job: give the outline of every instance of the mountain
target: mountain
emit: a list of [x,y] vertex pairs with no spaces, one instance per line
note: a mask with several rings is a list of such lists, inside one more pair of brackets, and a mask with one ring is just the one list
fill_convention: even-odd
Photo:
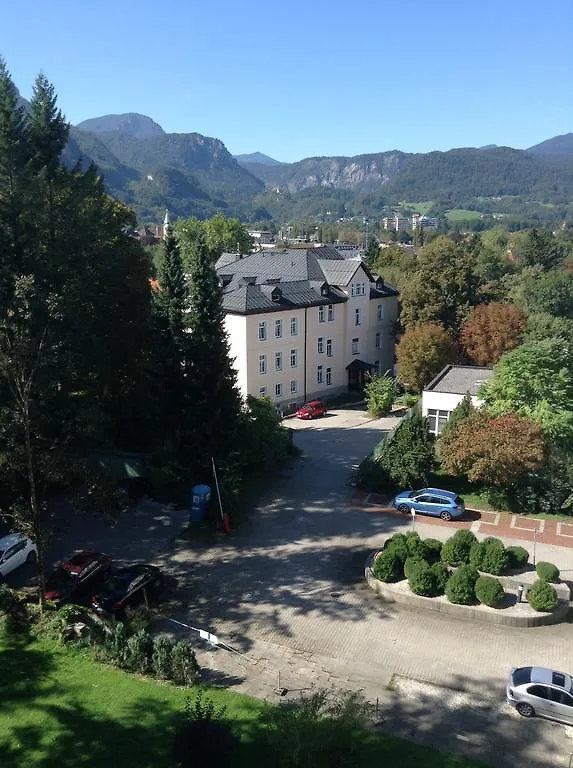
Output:
[[527,152],[540,156],[553,157],[573,157],[573,132],[553,137],[529,148]]
[[283,163],[269,156],[259,152],[256,152],[248,154],[242,154],[233,156],[241,165],[250,164],[259,164],[271,166],[278,165],[282,165]]
[[88,119],[74,126],[79,130],[97,134],[109,132],[116,132],[126,134],[138,138],[145,138],[153,136],[165,135],[164,130],[157,123],[147,116],[136,113],[126,113],[124,114],[112,114],[94,118]]

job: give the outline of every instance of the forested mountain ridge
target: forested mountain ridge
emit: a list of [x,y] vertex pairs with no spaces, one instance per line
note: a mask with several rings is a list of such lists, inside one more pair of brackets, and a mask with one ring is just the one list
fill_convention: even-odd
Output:
[[75,126],[79,130],[86,131],[97,134],[107,132],[115,132],[124,133],[139,138],[146,138],[152,136],[164,135],[165,132],[162,127],[149,117],[138,113],[127,113],[123,114],[111,114],[85,120]]

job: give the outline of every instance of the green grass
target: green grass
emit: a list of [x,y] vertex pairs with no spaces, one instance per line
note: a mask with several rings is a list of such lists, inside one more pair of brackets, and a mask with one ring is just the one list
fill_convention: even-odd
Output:
[[[94,662],[88,652],[60,646],[46,640],[17,643],[0,639],[0,766],[7,768],[171,768],[170,747],[173,734],[181,715],[187,690],[136,677]],[[386,735],[364,734],[362,765],[399,765],[403,768],[478,768],[478,763],[459,756],[449,755]],[[217,706],[227,705],[227,714],[241,736],[244,748],[233,765],[252,767],[257,758],[257,717],[264,705],[260,701],[222,689],[210,689],[208,695]]]
[[464,209],[452,209],[446,213],[447,219],[451,222],[466,220],[476,220],[480,218],[480,212],[474,210]]
[[431,209],[433,205],[433,201],[413,202],[408,202],[404,201],[399,204],[400,207],[405,208],[411,209],[424,215]]

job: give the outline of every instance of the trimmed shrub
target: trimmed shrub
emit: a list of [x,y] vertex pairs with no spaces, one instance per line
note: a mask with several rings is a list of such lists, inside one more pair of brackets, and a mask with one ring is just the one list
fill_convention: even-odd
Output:
[[421,560],[421,565],[417,566],[413,569],[408,581],[410,588],[415,594],[428,597],[432,597],[436,595],[436,583],[434,575],[429,565]]
[[428,563],[420,557],[416,556],[411,556],[406,559],[404,566],[404,574],[406,578],[410,579],[416,571],[421,568],[428,567]]
[[551,582],[555,582],[559,581],[560,573],[559,569],[551,563],[542,561],[537,564],[536,568],[536,572],[540,580]]
[[124,669],[129,668],[130,662],[130,651],[128,645],[128,633],[126,627],[122,622],[118,622],[113,628],[112,632],[106,637],[105,649],[109,661],[119,667]]
[[386,582],[391,582],[399,580],[403,575],[403,564],[393,549],[385,549],[376,556],[374,561],[372,570],[375,577],[380,580]]
[[393,551],[403,565],[410,554],[407,536],[404,534],[396,534],[386,541],[384,548],[384,550],[389,550]]
[[442,545],[441,558],[447,565],[456,566],[469,563],[469,556],[471,547],[477,540],[475,536],[471,531],[464,529],[460,529]]
[[471,566],[479,570],[482,570],[482,563],[484,556],[485,552],[485,548],[482,542],[476,542],[470,547],[469,563]]
[[145,629],[141,629],[133,635],[127,639],[128,660],[130,669],[144,674],[148,674],[152,667],[152,659],[154,648],[153,638]]
[[153,670],[156,676],[162,679],[171,679],[172,675],[172,660],[173,642],[167,635],[159,634],[154,638],[153,645],[152,664]]
[[436,539],[428,538],[423,540],[424,545],[426,550],[426,554],[425,559],[431,563],[438,562],[440,559],[442,547],[443,546],[442,542]]
[[549,582],[542,580],[535,582],[527,594],[527,600],[533,609],[540,612],[551,612],[557,607],[558,601],[557,591]]
[[477,580],[475,586],[475,594],[480,603],[484,604],[490,607],[496,608],[501,605],[505,597],[505,592],[499,580],[488,576],[480,576]]
[[426,559],[427,551],[424,541],[421,540],[419,534],[413,531],[406,534],[406,543],[408,550],[410,556],[418,557],[424,560]]
[[475,585],[479,575],[477,570],[468,565],[462,565],[452,574],[447,583],[445,589],[446,596],[450,602],[457,604],[470,605],[476,602],[475,593]]
[[515,569],[524,568],[529,563],[529,552],[525,548],[518,546],[511,546],[506,549],[509,557],[509,569]]
[[200,668],[190,642],[187,640],[180,640],[174,645],[171,656],[172,674],[173,681],[178,685],[194,685],[199,681],[200,675]]
[[483,555],[481,563],[481,570],[494,575],[502,575],[508,568],[510,559],[503,543],[500,539],[493,537],[488,537],[482,542],[483,550]]
[[435,581],[436,593],[438,595],[444,594],[445,588],[450,578],[451,573],[445,564],[441,562],[436,562],[430,566],[430,569],[433,574]]

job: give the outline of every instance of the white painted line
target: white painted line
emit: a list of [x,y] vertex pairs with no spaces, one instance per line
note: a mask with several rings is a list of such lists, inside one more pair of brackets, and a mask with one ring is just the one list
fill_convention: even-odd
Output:
[[557,535],[560,536],[564,537],[573,538],[573,534],[567,534],[562,532],[562,526],[564,525],[573,528],[573,524],[571,523],[567,523],[557,522],[556,527]]
[[[534,528],[519,526],[517,523],[518,517],[512,514],[510,525],[511,529],[533,532]],[[534,518],[527,518],[537,523],[537,533],[543,533],[545,526],[545,520],[542,520]]]
[[478,523],[482,523],[486,525],[498,526],[499,524],[500,517],[500,513],[495,513],[487,512],[487,514],[493,514],[494,516],[494,520],[495,521],[491,522],[484,520],[475,521]]
[[479,532],[480,528],[480,522],[482,521],[477,520],[473,522],[472,523],[470,527],[470,531],[475,534]]

